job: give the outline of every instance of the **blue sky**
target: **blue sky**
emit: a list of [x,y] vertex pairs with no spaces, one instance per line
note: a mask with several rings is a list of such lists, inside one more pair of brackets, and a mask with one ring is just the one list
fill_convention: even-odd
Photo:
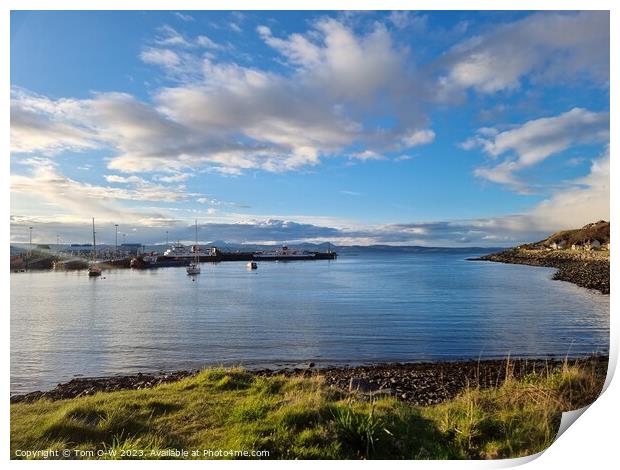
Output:
[[30,225],[37,241],[86,242],[90,217],[96,217],[102,241],[113,241],[115,222],[131,242],[162,243],[167,230],[172,238],[191,240],[193,220],[198,218],[201,241],[225,239],[232,242],[330,241],[337,244],[378,243],[454,246],[502,246],[535,239],[550,232],[609,217],[609,17],[607,12],[282,12],[121,11],[117,12],[12,12],[11,18],[11,240],[26,241]]

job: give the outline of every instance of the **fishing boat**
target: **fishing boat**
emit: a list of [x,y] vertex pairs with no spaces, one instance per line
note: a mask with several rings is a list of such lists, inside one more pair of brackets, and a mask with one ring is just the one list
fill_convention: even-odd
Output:
[[187,266],[186,270],[188,275],[196,275],[201,273],[200,263],[198,246],[197,227],[197,220],[195,220],[195,239],[194,258],[192,262]]
[[253,261],[251,261],[246,264],[247,268],[251,270],[256,270],[258,267],[257,263]]
[[89,265],[88,272],[88,277],[96,277],[102,274],[101,268],[97,265],[96,260],[96,253],[95,222],[93,217],[92,221],[93,235],[93,247],[92,260]]

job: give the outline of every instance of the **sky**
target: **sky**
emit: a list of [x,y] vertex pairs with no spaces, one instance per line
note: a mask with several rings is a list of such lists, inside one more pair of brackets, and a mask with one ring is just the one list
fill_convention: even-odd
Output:
[[98,241],[114,244],[116,223],[125,242],[152,244],[171,240],[192,241],[197,220],[200,242],[223,240],[233,243],[329,242],[341,245],[508,246],[544,238],[551,232],[609,218],[609,12],[383,11],[379,12],[293,11],[154,11],[24,12],[11,12],[11,242],[27,242],[31,225],[33,242],[85,243],[91,239],[91,217],[96,218]]

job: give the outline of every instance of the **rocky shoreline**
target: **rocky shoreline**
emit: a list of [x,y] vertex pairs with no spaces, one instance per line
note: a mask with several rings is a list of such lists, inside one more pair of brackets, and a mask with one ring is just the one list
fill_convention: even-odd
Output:
[[[327,385],[345,392],[358,392],[364,396],[389,395],[416,405],[428,405],[440,403],[453,398],[468,387],[494,387],[501,384],[508,377],[519,378],[529,374],[546,374],[550,371],[563,367],[565,361],[556,359],[510,359],[506,360],[491,360],[418,363],[394,363],[348,367],[335,367],[315,368],[313,362],[304,368],[267,369],[250,370],[246,372],[260,377],[285,376],[322,376]],[[194,376],[199,370],[189,370],[163,374],[140,374],[108,377],[86,378],[77,378],[48,391],[37,391],[25,394],[11,396],[10,403],[31,402],[41,399],[60,400],[92,395],[96,393],[148,388]],[[567,360],[568,364],[578,364],[592,368],[602,385],[606,376],[608,356],[592,356],[585,358]]]
[[610,273],[609,252],[556,250],[537,250],[516,248],[483,256],[470,261],[487,261],[558,268],[552,279],[570,282],[579,286],[596,290],[604,294],[610,294]]

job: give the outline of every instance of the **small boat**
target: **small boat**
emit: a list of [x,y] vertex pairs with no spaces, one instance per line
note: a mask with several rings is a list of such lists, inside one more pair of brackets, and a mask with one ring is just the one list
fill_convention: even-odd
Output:
[[195,275],[200,274],[201,270],[200,265],[199,252],[197,248],[198,247],[197,234],[197,219],[195,222],[195,236],[196,240],[195,243],[194,256],[194,260],[187,266],[186,270],[188,275]]
[[96,277],[101,275],[102,273],[101,268],[100,268],[95,264],[91,264],[88,269],[88,273],[89,277]]
[[94,218],[92,219],[93,231],[93,261],[89,264],[88,273],[88,277],[96,277],[102,274],[101,268],[96,264],[96,250],[95,227]]
[[253,270],[257,269],[258,267],[257,263],[253,261],[251,261],[247,263],[247,268]]
[[196,275],[201,273],[201,269],[199,265],[193,262],[192,262],[187,266],[186,270],[188,275]]

